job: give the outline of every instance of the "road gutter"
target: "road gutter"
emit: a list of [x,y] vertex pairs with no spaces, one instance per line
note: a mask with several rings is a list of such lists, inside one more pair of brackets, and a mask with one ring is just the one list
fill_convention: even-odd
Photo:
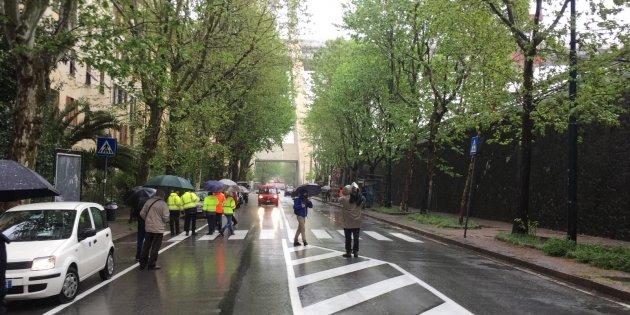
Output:
[[[487,257],[531,270],[554,279],[566,282],[585,290],[596,292],[617,300],[625,301],[625,303],[630,302],[630,292],[628,292],[590,280],[549,268],[521,259],[511,256],[506,255],[479,247],[454,239],[446,237],[412,226],[393,221],[383,217],[370,213],[372,211],[363,211],[363,215],[370,218],[410,231],[417,233],[423,236],[438,242],[455,245],[470,250]],[[342,207],[336,203],[325,202],[318,198],[313,198],[321,202],[340,208]],[[623,306],[630,308],[630,306],[621,302]]]

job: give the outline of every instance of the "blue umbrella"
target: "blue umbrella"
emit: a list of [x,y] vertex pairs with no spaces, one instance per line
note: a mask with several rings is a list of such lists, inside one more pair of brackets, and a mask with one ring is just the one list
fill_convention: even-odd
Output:
[[222,191],[224,187],[224,184],[218,181],[210,180],[204,183],[202,187],[203,187],[203,189],[208,191],[211,193]]

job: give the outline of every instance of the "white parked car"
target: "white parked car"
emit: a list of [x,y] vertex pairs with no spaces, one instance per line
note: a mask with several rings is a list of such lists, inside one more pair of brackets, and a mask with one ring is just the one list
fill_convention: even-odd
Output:
[[78,292],[80,282],[97,273],[104,280],[111,278],[114,272],[114,247],[111,230],[107,225],[106,217],[103,207],[97,203],[79,202],[51,202],[17,206],[0,215],[0,229],[11,241],[7,246],[7,267],[6,276],[7,300],[32,299],[56,296],[63,303],[74,299]]

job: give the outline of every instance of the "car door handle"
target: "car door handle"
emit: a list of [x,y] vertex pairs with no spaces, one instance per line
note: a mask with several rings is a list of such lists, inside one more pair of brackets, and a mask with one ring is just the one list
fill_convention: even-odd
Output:
[[94,244],[98,242],[97,241],[95,238],[94,243]]

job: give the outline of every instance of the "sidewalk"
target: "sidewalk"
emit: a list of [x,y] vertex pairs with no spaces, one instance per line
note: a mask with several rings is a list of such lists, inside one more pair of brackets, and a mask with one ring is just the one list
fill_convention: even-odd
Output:
[[137,232],[137,226],[136,222],[128,223],[129,216],[130,212],[130,208],[126,206],[120,205],[116,212],[116,221],[108,221],[108,225],[112,231],[113,241],[120,239],[136,232]]
[[[490,257],[523,267],[586,289],[596,291],[629,302],[630,298],[630,273],[613,270],[606,270],[565,258],[548,256],[541,251],[536,249],[508,244],[495,238],[498,232],[511,232],[511,223],[472,218],[483,228],[468,230],[466,239],[463,238],[463,229],[451,229],[422,224],[409,220],[403,215],[384,214],[369,209],[363,213],[369,217],[421,234],[437,241],[466,248]],[[585,235],[578,235],[578,242],[615,246],[621,246],[630,247],[630,242],[621,241]],[[537,236],[548,237],[563,237],[567,234],[563,232],[539,228],[537,232]],[[437,214],[456,217],[451,214],[432,212],[432,214]],[[328,203],[338,207],[338,203]]]

